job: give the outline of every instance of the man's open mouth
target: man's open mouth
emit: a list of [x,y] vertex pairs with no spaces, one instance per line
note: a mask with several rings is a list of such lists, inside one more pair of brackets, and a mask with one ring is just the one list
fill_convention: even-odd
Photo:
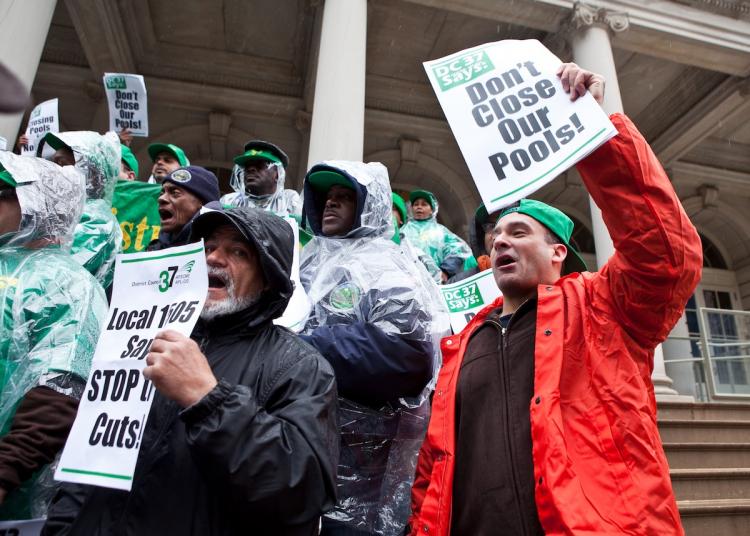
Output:
[[161,208],[158,210],[160,218],[163,221],[170,220],[173,216],[174,215],[172,211],[168,209],[163,209]]
[[225,279],[221,276],[217,275],[208,275],[208,285],[210,289],[217,289],[226,288],[226,283]]
[[495,266],[500,268],[508,266],[516,262],[515,258],[509,255],[505,254],[497,257],[495,262]]

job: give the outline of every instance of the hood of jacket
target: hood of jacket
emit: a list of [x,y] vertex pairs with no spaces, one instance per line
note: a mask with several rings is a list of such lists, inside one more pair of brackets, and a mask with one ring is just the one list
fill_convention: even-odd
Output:
[[0,236],[0,247],[18,247],[37,240],[47,241],[49,245],[58,244],[63,247],[69,247],[72,241],[73,231],[81,216],[85,200],[85,182],[84,177],[79,170],[72,166],[62,167],[43,159],[26,156],[19,156],[6,151],[0,151],[0,163],[13,177],[17,183],[16,191],[22,214],[19,229],[15,232]]
[[[306,175],[303,188],[304,199],[303,210],[303,219],[307,221],[310,229],[316,237],[336,239],[344,238],[385,237],[390,239],[394,231],[392,213],[392,194],[387,171],[384,165],[378,162],[325,161],[313,166]],[[355,221],[353,227],[346,235],[335,237],[323,237],[321,223],[326,200],[326,193],[315,190],[309,180],[309,175],[318,171],[333,171],[342,175],[350,181],[357,195],[357,203]]]
[[282,315],[292,295],[294,288],[291,278],[291,274],[295,244],[292,227],[281,218],[267,211],[251,207],[239,207],[223,210],[214,210],[203,213],[193,220],[190,241],[196,241],[208,237],[217,226],[230,224],[236,227],[256,249],[267,286],[257,303],[240,312],[215,319],[211,324],[221,325],[223,329],[229,326],[241,326],[254,327],[273,320]]
[[[59,148],[60,142],[72,149],[75,159],[75,167],[81,171],[86,179],[86,194],[88,199],[105,199],[111,203],[119,173],[121,156],[120,140],[115,132],[108,132],[103,135],[90,131],[71,131],[59,133],[49,133],[44,137],[44,142],[54,148]],[[37,154],[41,155],[43,148],[43,142],[38,149]]]

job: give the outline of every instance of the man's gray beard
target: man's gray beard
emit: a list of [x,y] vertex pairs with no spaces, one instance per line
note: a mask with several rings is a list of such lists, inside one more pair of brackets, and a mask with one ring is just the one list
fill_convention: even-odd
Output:
[[208,275],[223,275],[226,283],[227,298],[219,301],[206,302],[200,316],[204,320],[212,320],[216,318],[229,315],[243,310],[253,305],[259,301],[261,293],[259,292],[245,297],[239,298],[235,296],[234,282],[225,271],[217,268],[208,267]]

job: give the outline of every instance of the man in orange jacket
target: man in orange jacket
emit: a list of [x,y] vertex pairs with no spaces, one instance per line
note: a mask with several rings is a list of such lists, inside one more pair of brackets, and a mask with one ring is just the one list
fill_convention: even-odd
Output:
[[[702,260],[700,241],[658,160],[630,120],[619,113],[610,117],[619,134],[577,165],[583,181],[601,211],[617,251],[598,272],[590,273],[568,242],[574,224],[560,211],[537,201],[525,200],[502,211],[495,228],[491,258],[495,281],[504,295],[481,311],[461,333],[442,340],[443,362],[435,392],[430,425],[420,454],[412,496],[411,534],[467,536],[584,534],[679,535],[683,532],[656,423],[656,406],[651,377],[654,348],[666,338],[700,279]],[[588,91],[602,103],[604,78],[566,63],[558,71],[563,87],[574,99]]]

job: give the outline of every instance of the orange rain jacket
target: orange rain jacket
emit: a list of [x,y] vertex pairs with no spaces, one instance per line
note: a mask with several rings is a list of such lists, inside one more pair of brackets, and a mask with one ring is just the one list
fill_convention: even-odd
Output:
[[[629,119],[617,113],[610,118],[620,133],[577,165],[588,190],[600,209],[617,251],[598,273],[575,273],[538,288],[537,326],[535,341],[534,395],[530,401],[536,503],[540,521],[547,535],[683,535],[683,531],[656,422],[656,405],[651,378],[654,348],[667,337],[700,279],[702,263],[701,243],[655,155]],[[455,450],[455,397],[459,371],[470,336],[484,320],[488,313],[502,304],[502,297],[482,310],[462,332],[442,340],[443,361],[434,396],[431,420],[420,454],[412,494],[411,534],[442,536],[450,534]]]

